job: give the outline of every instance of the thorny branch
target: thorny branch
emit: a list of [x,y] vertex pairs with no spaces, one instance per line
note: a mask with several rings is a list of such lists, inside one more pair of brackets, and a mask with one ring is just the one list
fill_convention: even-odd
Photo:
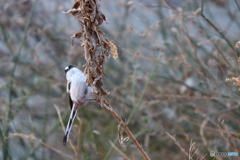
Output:
[[[87,83],[93,88],[93,92],[96,96],[96,100],[100,103],[102,107],[109,111],[118,122],[121,127],[127,134],[142,154],[145,160],[150,160],[149,156],[148,156],[127,126],[122,119],[116,112],[105,98],[104,95],[110,94],[103,89],[103,83],[105,75],[104,72],[104,66],[105,58],[112,54],[114,58],[118,57],[116,45],[103,36],[105,34],[100,29],[101,24],[106,20],[105,15],[99,10],[100,4],[99,6],[98,0],[77,0],[74,4],[72,8],[65,13],[70,13],[80,21],[82,31],[73,35],[72,38],[74,41],[74,38],[82,38],[83,36],[82,46],[84,46],[84,50],[86,62],[86,67],[84,71],[85,75],[87,78]],[[120,146],[124,149],[125,147],[123,143],[124,140],[120,134],[119,138]]]

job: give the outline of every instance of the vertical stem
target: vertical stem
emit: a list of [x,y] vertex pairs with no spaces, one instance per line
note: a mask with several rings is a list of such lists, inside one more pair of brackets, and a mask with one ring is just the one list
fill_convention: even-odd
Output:
[[13,90],[13,84],[15,71],[18,63],[19,57],[21,53],[23,47],[26,41],[27,33],[27,32],[29,29],[33,14],[36,4],[37,1],[36,0],[34,4],[33,7],[32,7],[28,17],[27,22],[24,29],[24,33],[14,58],[13,61],[14,61],[14,65],[11,71],[10,76],[10,80],[8,86],[9,90],[8,95],[8,105],[7,112],[3,127],[2,128],[3,132],[2,130],[3,145],[2,148],[3,160],[7,160],[9,156],[9,150],[10,150],[9,146],[9,142],[8,138],[6,140],[5,137],[8,137],[9,134],[9,122],[7,122],[13,118],[12,108]]

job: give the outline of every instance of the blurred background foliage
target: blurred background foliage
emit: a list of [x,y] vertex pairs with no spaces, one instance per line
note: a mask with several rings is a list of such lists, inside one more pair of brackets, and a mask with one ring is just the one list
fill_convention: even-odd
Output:
[[[230,82],[226,82],[226,78],[239,77],[239,51],[234,46],[240,39],[240,0],[206,0],[202,1],[184,0],[138,0],[134,1],[120,0],[100,0],[101,10],[106,16],[109,21],[102,26],[106,36],[118,46],[119,59],[115,60],[110,56],[105,64],[105,89],[112,93],[107,97],[112,105],[122,117],[153,160],[165,159],[214,159],[209,156],[209,151],[232,151],[239,152],[240,145],[239,140],[240,125],[239,92],[237,87]],[[63,159],[104,160],[143,159],[131,141],[127,142],[127,150],[122,152],[117,141],[117,121],[96,102],[90,102],[85,107],[80,109],[70,137],[70,142],[64,147],[62,140],[64,132],[61,122],[66,126],[70,111],[65,87],[66,83],[64,69],[67,64],[74,64],[83,70],[85,62],[83,48],[79,39],[75,39],[75,45],[71,47],[71,36],[79,31],[79,23],[75,18],[62,12],[71,8],[75,1],[19,0],[3,0],[0,4],[0,100],[1,104],[0,113],[1,132],[0,137],[0,157],[4,160],[48,160]],[[238,157],[224,157],[229,160]]]

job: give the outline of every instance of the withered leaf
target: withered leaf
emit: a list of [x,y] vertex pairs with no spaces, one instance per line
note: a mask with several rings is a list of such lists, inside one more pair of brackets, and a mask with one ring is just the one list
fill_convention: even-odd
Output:
[[89,0],[89,2],[92,8],[92,12],[90,16],[91,20],[91,22],[93,22],[96,16],[96,5],[93,0]]
[[75,17],[79,19],[83,18],[82,17],[81,10],[79,9],[71,9],[66,12],[62,12],[65,13],[69,13],[73,15]]
[[76,1],[73,6],[72,9],[80,9],[80,2],[78,1]]
[[77,33],[72,36],[71,35],[72,42],[72,46],[74,46],[74,38],[81,38],[82,36],[82,32],[79,32]]

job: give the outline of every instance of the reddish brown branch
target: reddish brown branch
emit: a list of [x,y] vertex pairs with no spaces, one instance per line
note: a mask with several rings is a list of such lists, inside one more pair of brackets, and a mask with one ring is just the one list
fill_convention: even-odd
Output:
[[149,156],[147,154],[139,143],[135,137],[123,121],[122,119],[110,105],[111,104],[106,103],[106,100],[104,100],[104,102],[100,105],[104,108],[109,111],[118,122],[126,133],[136,146],[143,156],[145,160],[150,160]]

